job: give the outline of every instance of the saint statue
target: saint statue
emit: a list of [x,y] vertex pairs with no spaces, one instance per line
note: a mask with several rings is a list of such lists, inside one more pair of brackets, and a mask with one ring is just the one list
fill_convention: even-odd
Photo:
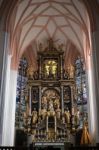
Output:
[[45,74],[47,78],[49,75],[49,66],[47,65],[45,65]]
[[78,125],[79,125],[80,121],[80,112],[78,108],[75,114],[75,118],[74,116],[75,120],[75,124]]
[[43,108],[47,109],[47,96],[45,94],[42,98],[42,104]]
[[63,115],[62,119],[62,123],[65,123],[65,117]]
[[59,120],[61,116],[61,109],[59,108],[60,106],[58,104],[56,111],[56,116]]
[[31,64],[27,70],[27,73],[28,77],[32,78],[33,79],[34,70],[32,65]]
[[55,99],[54,104],[55,109],[56,108],[60,107],[60,103],[58,95]]
[[25,126],[26,124],[27,115],[25,111],[23,114],[23,120]]
[[69,78],[72,79],[74,78],[74,67],[75,66],[71,65],[69,67],[68,65],[67,71],[69,74]]
[[44,65],[45,71],[45,73],[46,77],[53,78],[51,77],[56,77],[57,71],[57,62],[54,60],[47,60],[49,61],[45,61],[45,67]]
[[32,124],[36,124],[37,122],[37,112],[35,107],[34,110],[32,112]]
[[48,116],[54,116],[55,114],[53,103],[53,100],[49,100],[49,106],[48,110],[49,110],[48,112]]
[[43,120],[46,118],[47,112],[45,108],[41,109],[41,110],[40,114]]
[[64,111],[65,119],[66,119],[66,123],[70,124],[68,123],[70,123],[70,119],[71,115],[68,109]]
[[53,102],[51,99],[49,102],[49,111],[54,111]]

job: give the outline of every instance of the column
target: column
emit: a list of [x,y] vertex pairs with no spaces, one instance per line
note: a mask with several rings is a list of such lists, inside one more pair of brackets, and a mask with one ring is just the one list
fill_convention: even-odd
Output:
[[61,105],[62,115],[64,112],[64,105],[63,92],[63,85],[61,85]]
[[29,107],[28,96],[25,96],[26,104],[26,117],[28,117],[29,113]]
[[[74,100],[73,91],[73,85],[71,85],[71,107],[72,109],[74,105],[73,98]],[[73,115],[73,114],[72,113],[72,115]]]
[[54,117],[55,123],[55,139],[56,139],[57,127],[57,121],[56,123],[57,119],[56,121],[56,116]]
[[39,79],[41,79],[41,56],[39,56]]
[[[98,41],[99,37],[99,21],[97,19],[98,19],[98,15],[96,19],[97,27],[97,30],[92,33],[92,43],[93,41],[92,46],[92,56],[91,56],[93,60],[93,64],[94,80],[95,84],[92,85],[93,88],[95,92],[95,97],[93,99],[93,104],[94,102],[96,103],[95,106],[97,106],[93,109],[95,109],[95,117],[94,115],[95,120],[94,122],[95,128],[96,132],[95,130],[96,136],[96,143],[99,143],[99,116],[98,118],[99,114],[98,116],[99,112],[99,66],[98,68],[99,64],[99,57],[98,59],[99,53],[99,39]],[[91,124],[92,121],[91,116],[92,115],[90,112],[90,116],[89,123]],[[90,100],[89,98],[89,102],[90,104]]]
[[[6,97],[5,98],[6,102],[4,107],[4,111],[3,126],[3,133],[2,146],[12,146],[14,145],[14,141],[15,127],[15,117],[16,101],[16,95],[17,79],[17,71],[13,70],[11,70],[10,73],[10,80],[8,75],[8,80],[9,80],[6,86],[6,92],[5,90],[6,94],[5,92]],[[9,88],[9,92],[8,90]]]
[[71,116],[72,114],[71,119],[72,123],[72,127],[73,129],[75,125],[74,116],[74,104],[73,99],[74,101],[74,94],[73,96],[74,90],[73,88],[75,87],[72,85],[70,86],[71,90]]
[[61,79],[63,79],[63,59],[62,55],[60,56],[61,62]]
[[47,140],[48,138],[48,115],[46,118],[46,128]]
[[92,56],[88,56],[87,58],[88,62],[89,62],[87,71],[88,83],[88,119],[89,131],[92,139],[98,143],[99,143],[99,131],[98,133],[99,129],[99,125],[98,127],[99,123],[98,125],[99,121],[98,116],[99,111],[97,110],[99,110],[97,100],[98,102],[97,92],[96,94],[97,90],[97,84],[94,74],[94,68],[93,63]]
[[39,114],[41,110],[41,84],[39,87]]
[[29,87],[29,114],[31,117],[31,106],[32,108],[31,101],[32,101],[31,96],[31,87]]
[[[1,19],[0,26],[0,145],[2,145],[2,140],[3,132],[2,134],[3,128],[3,124],[4,112],[4,108],[5,98],[4,100],[5,95],[4,90],[5,92],[6,81],[7,71],[6,73],[7,69],[7,57],[8,53],[6,47],[5,49],[6,43],[7,33],[3,33],[6,32],[2,29],[4,29],[3,24],[4,23],[3,19]],[[5,43],[5,47],[4,45]]]
[[54,117],[55,123],[55,134],[57,129],[56,122],[56,116]]

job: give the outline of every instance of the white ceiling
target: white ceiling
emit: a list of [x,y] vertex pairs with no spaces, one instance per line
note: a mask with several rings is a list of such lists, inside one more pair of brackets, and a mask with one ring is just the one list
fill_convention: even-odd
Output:
[[88,29],[89,27],[89,22],[87,13],[86,9],[84,5],[81,1],[77,0],[19,0],[12,14],[9,29],[10,27],[10,34],[11,50],[16,49],[16,52],[18,56],[23,54],[23,53],[29,46],[30,45],[37,44],[36,46],[36,50],[37,52],[39,43],[43,43],[46,48],[47,39],[52,38],[55,42],[56,46],[62,43],[65,44],[63,48],[66,52],[66,47],[68,43],[67,44],[68,41],[74,44],[80,53],[83,54],[86,43],[86,40],[88,43],[89,39]]

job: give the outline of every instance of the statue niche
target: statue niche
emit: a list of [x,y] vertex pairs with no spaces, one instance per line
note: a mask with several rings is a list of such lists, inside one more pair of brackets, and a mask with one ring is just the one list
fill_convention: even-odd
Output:
[[54,89],[48,89],[44,91],[42,97],[42,102],[41,100],[42,105],[42,109],[45,109],[49,112],[55,112],[58,107],[59,109],[60,105],[60,97],[58,92]]
[[49,59],[48,61],[48,59],[44,61],[44,65],[43,70],[44,68],[44,74],[45,78],[51,79],[54,78],[54,80],[57,76],[57,61],[52,59]]

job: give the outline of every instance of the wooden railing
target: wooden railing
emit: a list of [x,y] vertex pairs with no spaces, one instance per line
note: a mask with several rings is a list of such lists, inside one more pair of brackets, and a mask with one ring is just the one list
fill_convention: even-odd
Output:
[[[99,146],[72,146],[70,147],[65,147],[64,150],[99,150]],[[0,150],[36,150],[36,148],[34,147],[27,147],[23,146],[25,147],[21,146],[18,146],[14,147],[0,147]],[[46,146],[45,150],[50,150],[50,147],[47,148]],[[54,148],[51,148],[51,150],[54,150]],[[37,149],[39,150],[41,148]],[[56,150],[56,149],[55,148],[55,150]]]
[[[95,150],[99,150],[99,147],[97,146],[76,146],[74,147],[69,147],[68,150]],[[66,148],[63,150],[67,150]]]

